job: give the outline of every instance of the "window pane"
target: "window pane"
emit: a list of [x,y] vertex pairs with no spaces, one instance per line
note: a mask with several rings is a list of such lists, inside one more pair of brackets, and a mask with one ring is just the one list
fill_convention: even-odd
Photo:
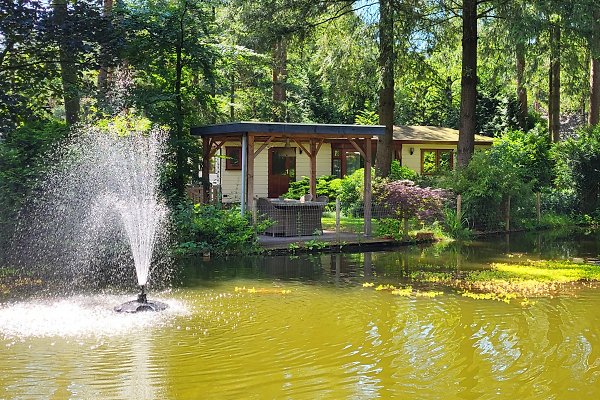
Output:
[[425,174],[431,174],[435,172],[436,168],[436,151],[434,150],[423,151],[423,156],[422,173]]
[[241,169],[241,147],[227,147],[226,150],[226,169]]
[[272,175],[288,175],[288,169],[286,161],[287,157],[286,157],[281,153],[280,149],[274,149],[272,156]]
[[439,152],[439,163],[438,170],[441,171],[448,171],[452,170],[452,151],[450,150],[442,150],[440,151]]
[[338,177],[338,178],[342,178],[342,174],[341,161],[340,159],[333,159],[332,162],[332,175]]
[[346,155],[346,175],[350,175],[357,170],[361,168],[361,157],[359,153],[357,152],[347,152]]

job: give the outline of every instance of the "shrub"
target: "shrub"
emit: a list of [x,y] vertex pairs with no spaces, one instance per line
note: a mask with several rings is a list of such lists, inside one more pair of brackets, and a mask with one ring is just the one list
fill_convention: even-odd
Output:
[[[317,196],[327,196],[331,200],[336,200],[341,184],[342,180],[330,175],[317,177],[316,190]],[[291,182],[288,191],[282,196],[285,198],[294,199],[298,199],[303,195],[309,193],[310,189],[310,182],[308,177],[302,177],[300,181]]]
[[411,181],[405,180],[403,181],[395,181],[383,184],[380,192],[376,194],[377,200],[387,208],[391,214],[403,222],[403,236],[408,237],[408,223],[409,219],[414,218],[423,222],[432,222],[443,217],[444,207],[444,201],[446,194],[444,190],[440,189],[425,188],[417,186]]
[[408,180],[415,181],[419,175],[414,171],[406,166],[402,166],[398,160],[393,160],[391,164],[391,168],[390,173],[388,179],[392,181],[401,180]]
[[600,208],[600,125],[596,125],[594,128],[589,128],[578,131],[579,138],[570,138],[562,142],[556,144],[553,150],[553,155],[556,162],[556,173],[557,171],[556,183],[559,187],[565,190],[574,189],[577,195],[579,210],[584,213],[589,214],[593,213]]
[[241,216],[239,208],[223,209],[210,205],[183,203],[178,206],[174,215],[174,221],[177,232],[178,243],[176,250],[179,254],[210,253],[216,256],[224,256],[234,254],[242,254],[258,252],[258,233],[264,231],[269,223],[260,223],[254,227],[250,215]]

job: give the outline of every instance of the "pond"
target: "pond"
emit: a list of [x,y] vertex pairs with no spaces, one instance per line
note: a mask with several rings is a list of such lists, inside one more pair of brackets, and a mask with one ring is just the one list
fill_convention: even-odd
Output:
[[434,267],[451,270],[487,268],[491,262],[527,258],[597,257],[600,252],[600,235],[591,232],[562,235],[550,233],[503,235],[461,245],[455,244],[405,248],[371,253],[257,257],[222,260],[187,260],[182,266],[177,288],[151,296],[171,304],[165,313],[115,314],[111,307],[128,296],[101,294],[19,302],[6,302],[0,305],[0,399],[239,399],[243,398],[344,399],[404,398],[443,399],[504,398],[533,399],[598,398],[600,394],[600,288],[581,287],[567,295],[539,298],[527,305],[468,298],[451,289],[436,297],[393,296],[389,291],[378,291],[362,284],[399,284],[421,268]]

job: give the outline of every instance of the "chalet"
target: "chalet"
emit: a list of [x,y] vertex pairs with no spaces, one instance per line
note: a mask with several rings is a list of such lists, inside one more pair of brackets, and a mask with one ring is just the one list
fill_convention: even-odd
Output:
[[[317,176],[328,175],[343,177],[370,163],[375,154],[377,137],[383,134],[383,126],[271,123],[257,122],[240,122],[192,128],[191,133],[202,138],[206,165],[202,174],[210,174],[210,183],[220,187],[223,202],[240,202],[243,192],[248,200],[260,197],[276,198],[287,192],[290,182],[306,176],[311,177],[311,191],[313,191]],[[427,126],[396,126],[394,130],[394,156],[401,164],[421,174],[430,174],[438,170],[454,168],[458,139],[458,131],[450,128]],[[492,146],[492,138],[475,135],[475,149]],[[247,163],[247,179],[242,179],[243,163]]]

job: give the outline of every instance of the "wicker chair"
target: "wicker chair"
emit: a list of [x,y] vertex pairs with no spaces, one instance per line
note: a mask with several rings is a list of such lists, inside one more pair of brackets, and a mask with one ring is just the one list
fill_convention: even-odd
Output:
[[310,194],[305,194],[301,196],[300,199],[301,202],[311,201],[313,200],[313,196]]
[[315,200],[317,202],[324,203],[328,203],[329,201],[329,200],[328,196],[324,195],[320,195],[322,196],[318,196]]
[[265,230],[265,234],[269,234],[273,236],[280,234],[285,234],[285,216],[279,209],[275,208],[269,200],[265,198],[257,198],[257,221],[263,221],[268,220],[276,222]]

